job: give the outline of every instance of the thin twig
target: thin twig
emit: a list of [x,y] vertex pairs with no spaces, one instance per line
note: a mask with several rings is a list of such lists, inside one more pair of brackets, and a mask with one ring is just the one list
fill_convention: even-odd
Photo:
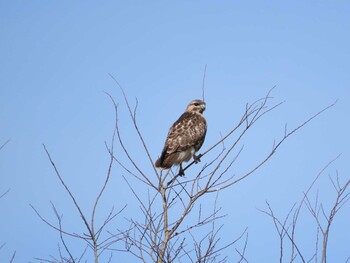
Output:
[[69,255],[73,263],[75,263],[75,261],[70,251],[67,246],[65,241],[63,237],[62,224],[62,216],[59,215],[57,210],[54,204],[51,201],[52,208],[55,214],[58,221],[59,227],[60,238],[63,245],[66,251]]
[[7,140],[7,141],[3,143],[0,147],[0,150],[2,150],[5,146],[7,144],[12,140],[10,139]]
[[0,197],[0,199],[4,197],[10,190],[10,188],[4,192]]
[[14,251],[14,253],[12,255],[11,260],[10,258],[10,263],[12,263],[16,255],[16,251]]
[[131,107],[128,100],[124,90],[120,84],[113,75],[109,74],[110,76],[114,81],[117,85],[121,91],[123,95],[124,100],[126,104],[135,129],[141,142],[151,164],[156,175],[158,175],[158,172],[155,166],[151,156],[141,133],[136,122],[135,116],[136,115],[132,113]]
[[206,76],[207,64],[205,64],[204,72],[203,76],[202,85],[202,100],[205,101],[205,80]]
[[61,183],[62,184],[69,195],[79,213],[89,233],[92,238],[93,236],[93,234],[91,229],[87,221],[85,216],[77,202],[74,196],[64,181],[59,172],[48,151],[44,143],[43,145],[44,149],[55,171],[55,172]]

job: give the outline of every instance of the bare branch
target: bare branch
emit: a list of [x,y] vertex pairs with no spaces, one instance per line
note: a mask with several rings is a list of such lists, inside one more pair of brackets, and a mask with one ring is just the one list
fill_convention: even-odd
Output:
[[218,189],[215,189],[215,191],[224,189],[230,186],[235,184],[244,179],[253,173],[257,170],[263,165],[274,155],[276,151],[282,144],[285,140],[307,124],[322,113],[335,105],[337,101],[327,106],[320,111],[315,114],[298,126],[291,131],[284,135],[283,138],[278,141],[274,146],[272,150],[267,154],[265,158],[252,169],[248,172],[239,178],[233,181]]
[[[140,174],[143,178],[143,179],[140,178],[134,174],[130,172],[130,174],[134,175],[136,177],[140,180],[144,182],[147,182],[147,184],[155,188],[156,190],[156,187],[149,179],[145,174],[139,167],[131,156],[129,152],[124,144],[123,140],[120,133],[118,122],[118,107],[112,96],[107,93],[106,93],[110,98],[114,106],[115,111],[116,115],[116,124],[115,128],[119,142],[124,152],[129,160],[133,165],[134,167]],[[134,122],[134,119],[132,114],[131,112],[131,117]],[[129,108],[129,111],[131,111],[131,108]],[[122,165],[123,168],[126,166]],[[119,161],[117,162],[120,164],[121,164]],[[128,172],[129,170],[125,168]],[[158,173],[156,173],[157,175],[158,177]]]
[[[65,240],[63,235],[67,235],[76,238],[81,239],[87,242],[87,246],[78,262],[80,262],[88,246],[94,251],[94,262],[97,263],[100,255],[112,245],[121,240],[119,236],[123,236],[123,232],[109,236],[101,241],[99,239],[104,228],[125,209],[126,205],[118,212],[114,214],[114,208],[112,208],[108,215],[99,227],[96,227],[95,222],[97,207],[99,204],[102,196],[105,191],[111,175],[113,164],[116,159],[114,155],[114,144],[117,131],[117,112],[116,110],[115,123],[115,129],[114,129],[111,141],[111,147],[109,148],[105,142],[109,155],[109,162],[105,180],[93,204],[91,216],[91,223],[89,224],[76,199],[72,192],[68,187],[58,170],[51,157],[45,145],[43,145],[46,153],[55,171],[56,175],[65,189],[78,212],[88,232],[87,234],[78,235],[78,234],[68,232],[62,229],[62,216],[59,215],[57,210],[51,201],[54,212],[58,221],[58,227],[48,221],[35,209],[33,205],[30,205],[34,211],[42,221],[60,233],[60,238],[65,250],[70,257],[69,262],[75,262],[75,261]],[[59,247],[60,259],[64,258]]]
[[243,261],[243,260],[248,263],[248,261],[245,257],[246,247],[247,249],[248,237],[248,233],[247,231],[244,245],[243,250],[241,253],[237,248],[235,249],[236,251],[240,256],[240,260],[237,262],[239,263]]
[[75,261],[70,251],[67,246],[63,237],[62,226],[62,216],[59,216],[59,215],[55,206],[51,201],[51,204],[55,214],[58,221],[59,227],[60,238],[63,245],[66,251],[69,255],[72,262],[75,263]]
[[322,256],[321,261],[322,263],[326,263],[327,259],[327,248],[330,229],[332,225],[334,218],[339,210],[349,199],[348,197],[350,193],[348,192],[349,193],[346,192],[348,187],[350,183],[350,179],[349,179],[339,188],[337,194],[336,199],[328,217],[326,227],[323,235]]
[[14,251],[14,254],[13,252],[12,256],[10,260],[10,263],[12,263],[13,262],[16,255],[16,251]]
[[3,198],[7,193],[8,195],[9,190],[10,192],[10,187],[9,189],[4,192],[4,193],[0,195],[0,199]]
[[[95,215],[97,206],[101,197],[105,190],[110,178],[114,159],[113,155],[115,138],[117,128],[115,126],[112,137],[111,142],[111,147],[109,151],[110,155],[110,159],[108,167],[107,175],[104,183],[95,201],[92,212],[91,219],[91,231],[90,233],[94,244],[94,248],[95,262],[99,261],[98,260],[98,246],[97,242],[99,235],[101,229],[110,221],[109,218],[111,217],[111,213],[107,218],[107,219],[101,227],[99,231],[95,233]],[[115,125],[117,125],[118,119],[117,112],[115,112]]]
[[55,171],[55,172],[61,183],[62,184],[69,195],[79,213],[91,237],[93,237],[93,234],[91,229],[81,209],[72,193],[68,187],[63,180],[50,155],[44,143],[43,145],[44,149]]
[[[135,129],[141,142],[146,153],[148,157],[150,163],[153,168],[155,174],[158,176],[158,172],[155,166],[151,156],[141,133],[136,122],[135,116],[136,115],[132,113],[132,110],[124,90],[117,80],[110,74],[109,74],[111,78],[112,78],[119,88],[123,94],[124,100],[126,104]],[[135,110],[136,112],[136,109]]]
[[7,140],[7,141],[3,143],[0,147],[0,150],[2,150],[6,145],[7,144],[12,140],[10,139]]
[[58,227],[57,227],[44,218],[37,210],[32,204],[29,204],[30,206],[40,219],[46,224],[52,228],[69,236],[82,239],[87,241],[91,239],[91,238],[85,236],[81,236],[73,233],[71,233],[64,231]]
[[[271,217],[274,223],[275,227],[275,228],[279,234],[280,240],[280,262],[282,262],[283,256],[283,239],[284,235],[286,235],[292,244],[295,249],[296,249],[299,256],[303,263],[305,260],[299,248],[296,244],[294,238],[290,235],[288,230],[285,225],[287,220],[287,218],[283,223],[275,216],[271,207],[269,203],[266,201],[269,211],[259,210],[260,211],[267,215]],[[287,217],[288,218],[293,208],[289,211]]]
[[202,85],[202,100],[205,101],[205,80],[206,76],[207,64],[205,64],[204,72],[203,76]]

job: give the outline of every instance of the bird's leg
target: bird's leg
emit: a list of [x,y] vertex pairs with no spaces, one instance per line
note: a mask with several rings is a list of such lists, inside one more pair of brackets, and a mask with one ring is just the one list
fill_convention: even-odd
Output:
[[182,167],[182,163],[180,163],[179,174],[180,176],[184,176],[184,174],[185,176],[184,171]]
[[201,161],[200,159],[202,156],[202,154],[199,154],[197,157],[194,153],[193,157],[194,161],[196,164]]

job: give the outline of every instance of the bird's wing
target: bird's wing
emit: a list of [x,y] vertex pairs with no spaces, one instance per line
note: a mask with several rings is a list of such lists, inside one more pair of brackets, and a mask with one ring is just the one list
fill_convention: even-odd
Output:
[[164,150],[166,149],[166,154],[171,154],[177,152],[185,151],[194,146],[197,152],[203,144],[206,132],[206,122],[203,116],[197,113],[185,112],[181,116],[173,125],[170,129],[168,135],[165,145]]

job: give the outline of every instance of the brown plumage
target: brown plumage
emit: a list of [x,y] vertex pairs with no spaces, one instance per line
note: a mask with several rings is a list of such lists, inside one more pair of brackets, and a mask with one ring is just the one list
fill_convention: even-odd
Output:
[[182,162],[188,162],[193,156],[196,162],[200,160],[194,155],[202,146],[205,138],[207,127],[206,121],[202,113],[204,112],[206,104],[200,100],[193,100],[187,107],[186,111],[182,114],[178,120],[174,123],[170,129],[162,152],[160,158],[156,161],[155,166],[162,169],[170,169],[174,165],[180,165],[180,174],[183,174],[182,167]]

